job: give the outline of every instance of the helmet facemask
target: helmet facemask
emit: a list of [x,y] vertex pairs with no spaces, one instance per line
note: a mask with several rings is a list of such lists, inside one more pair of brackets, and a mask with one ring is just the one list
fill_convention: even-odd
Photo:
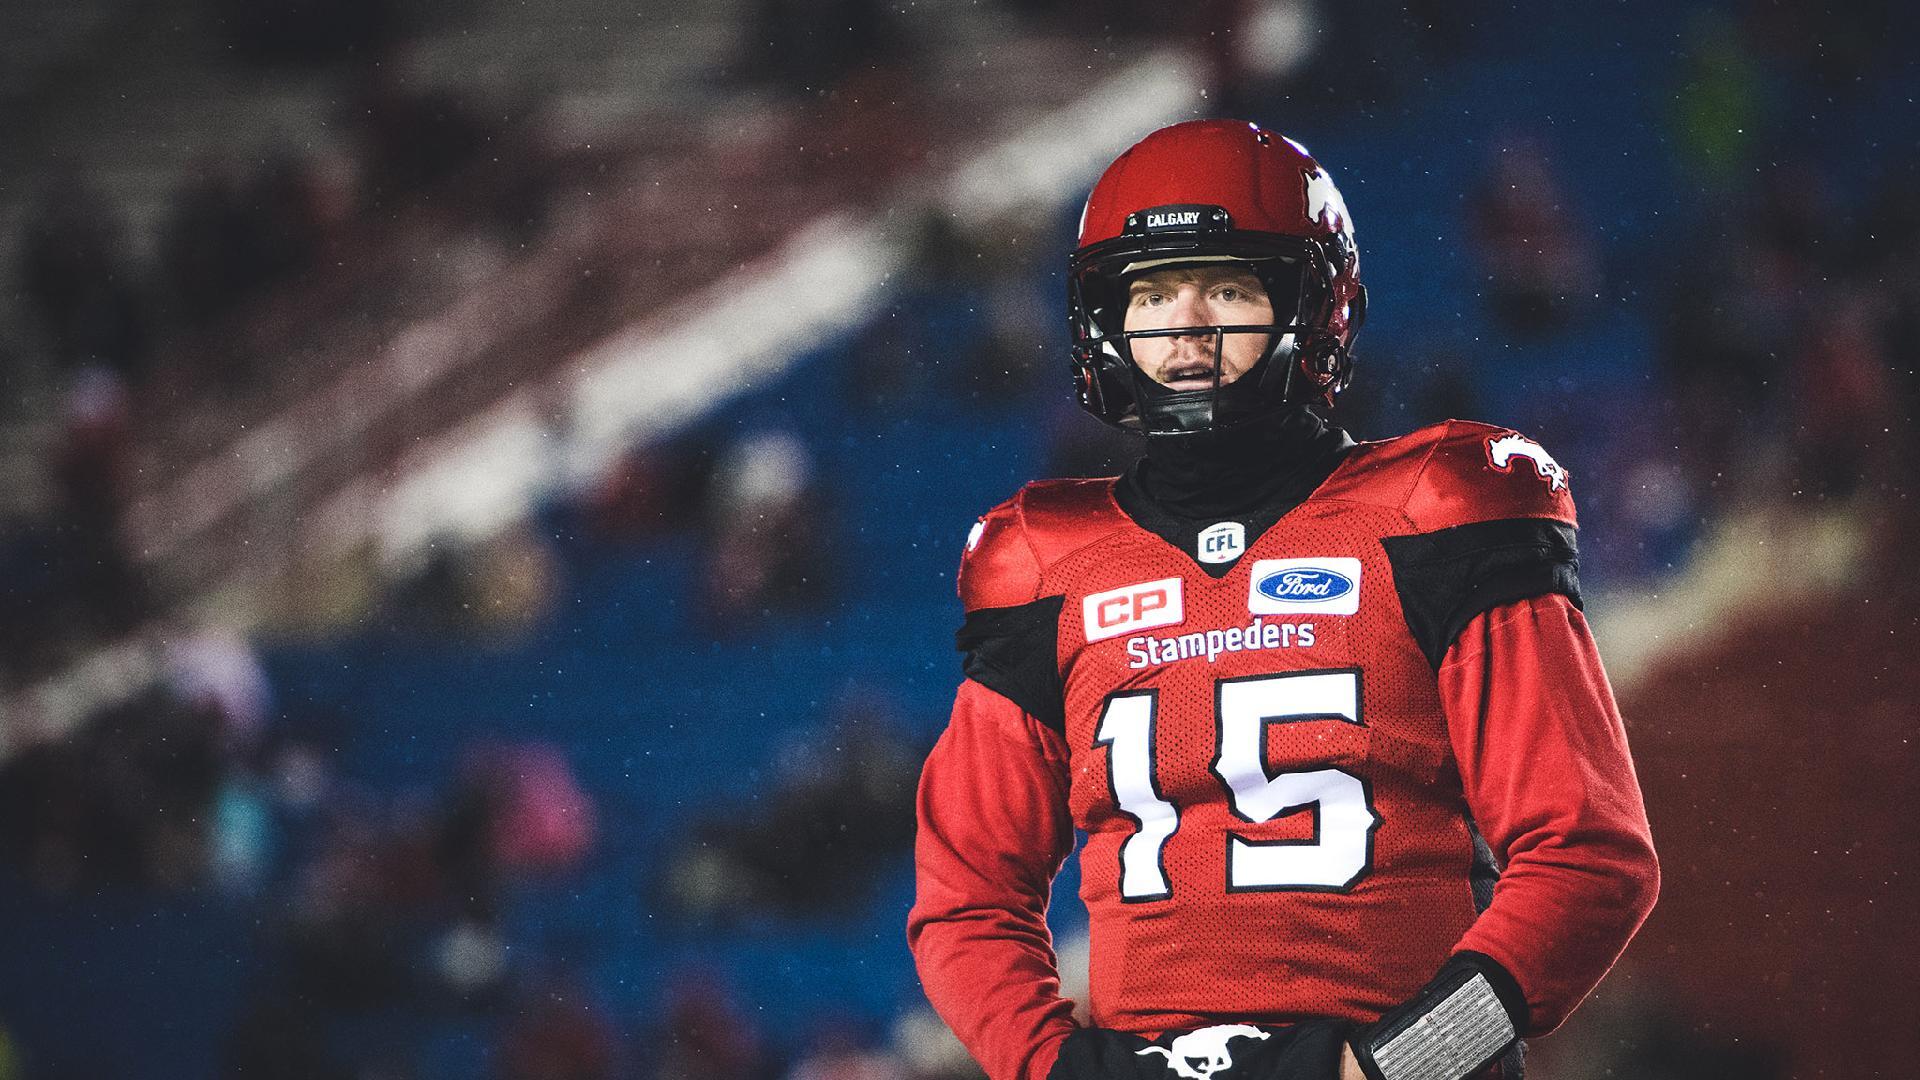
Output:
[[[1083,405],[1110,424],[1156,436],[1187,436],[1266,419],[1295,404],[1329,400],[1345,373],[1345,352],[1324,328],[1331,276],[1321,244],[1304,238],[1219,228],[1153,235],[1126,235],[1076,254],[1069,280],[1069,305],[1073,316],[1075,374]],[[1211,325],[1124,330],[1129,280],[1147,269],[1222,262],[1243,263],[1259,280],[1274,311],[1273,322],[1254,325]],[[1212,387],[1177,391],[1154,381],[1133,359],[1133,344],[1145,338],[1211,336]],[[1227,334],[1263,334],[1268,340],[1255,363],[1231,383],[1221,383]],[[1225,224],[1224,210],[1213,219]]]

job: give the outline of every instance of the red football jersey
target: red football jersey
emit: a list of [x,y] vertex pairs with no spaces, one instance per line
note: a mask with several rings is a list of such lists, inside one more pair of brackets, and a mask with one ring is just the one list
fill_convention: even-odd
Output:
[[[912,943],[930,998],[995,1080],[1042,1080],[1071,1022],[1058,990],[1044,919],[1047,888],[1077,829],[1085,832],[1081,894],[1091,918],[1091,1012],[1095,1025],[1148,1034],[1225,1023],[1283,1024],[1317,1016],[1368,1022],[1417,991],[1455,951],[1472,948],[1506,967],[1527,997],[1532,1031],[1551,1029],[1594,984],[1647,913],[1656,871],[1623,730],[1579,613],[1569,477],[1538,444],[1504,429],[1457,421],[1350,450],[1320,485],[1257,536],[1232,521],[1197,531],[1190,550],[1141,525],[1115,502],[1115,480],[1039,482],[987,515],[969,539],[960,574],[969,670],[950,726],[923,772]],[[1495,860],[1506,872],[1489,898]]]

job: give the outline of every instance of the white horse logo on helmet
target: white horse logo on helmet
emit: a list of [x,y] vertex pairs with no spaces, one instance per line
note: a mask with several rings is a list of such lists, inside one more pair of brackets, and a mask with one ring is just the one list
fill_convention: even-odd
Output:
[[1227,1049],[1228,1041],[1236,1037],[1248,1037],[1264,1040],[1270,1038],[1268,1033],[1246,1024],[1209,1026],[1175,1038],[1170,1049],[1157,1046],[1151,1046],[1136,1052],[1139,1057],[1157,1052],[1167,1056],[1169,1066],[1176,1075],[1187,1080],[1208,1080],[1214,1073],[1231,1068],[1232,1061]]
[[1308,220],[1329,229],[1352,236],[1351,220],[1342,196],[1325,170],[1318,168],[1308,176],[1306,186],[1306,215]]

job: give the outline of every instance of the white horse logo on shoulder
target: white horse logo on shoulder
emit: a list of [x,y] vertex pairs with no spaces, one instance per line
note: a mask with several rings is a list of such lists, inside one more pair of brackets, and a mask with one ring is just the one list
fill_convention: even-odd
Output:
[[1487,440],[1488,461],[1492,467],[1503,472],[1511,471],[1513,457],[1524,457],[1531,460],[1538,475],[1549,483],[1550,491],[1566,490],[1568,483],[1568,472],[1554,460],[1539,443],[1515,432]]
[[1228,1041],[1239,1036],[1264,1040],[1270,1037],[1268,1033],[1246,1024],[1209,1026],[1175,1038],[1170,1049],[1153,1045],[1136,1052],[1139,1057],[1158,1052],[1167,1057],[1169,1066],[1176,1075],[1187,1080],[1208,1080],[1214,1073],[1231,1068],[1232,1061],[1227,1048]]

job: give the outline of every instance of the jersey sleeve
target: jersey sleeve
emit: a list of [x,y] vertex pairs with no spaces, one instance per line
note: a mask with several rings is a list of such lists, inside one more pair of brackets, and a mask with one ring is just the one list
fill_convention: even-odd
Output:
[[1511,430],[1478,423],[1452,420],[1445,426],[1419,470],[1404,507],[1412,532],[1382,539],[1410,632],[1436,671],[1454,641],[1473,618],[1500,605],[1539,596],[1562,595],[1579,608],[1577,521],[1567,473],[1538,442]]
[[1066,748],[1058,733],[1039,723],[1005,697],[969,679],[960,686],[950,723],[924,765],[917,797],[916,898],[908,921],[908,940],[927,998],[992,1080],[1045,1080],[1067,1036],[1076,1030],[1071,1002],[1060,995],[1058,968],[1045,915],[1052,882],[1072,848]]
[[1024,492],[981,517],[970,533],[956,580],[966,617],[955,638],[966,677],[1004,697],[1057,732],[1064,729],[1063,689],[1058,664],[1058,625],[1063,603],[1062,595],[1042,596],[1042,565],[1028,536],[1023,514]]
[[1658,890],[1659,870],[1622,721],[1583,614],[1563,595],[1545,595],[1503,605],[1473,617],[1445,655],[1437,677],[1468,808],[1503,868],[1489,905],[1454,949],[1491,957],[1513,977],[1525,997],[1524,1034],[1542,1034],[1556,1028],[1607,972],[1650,911]]

